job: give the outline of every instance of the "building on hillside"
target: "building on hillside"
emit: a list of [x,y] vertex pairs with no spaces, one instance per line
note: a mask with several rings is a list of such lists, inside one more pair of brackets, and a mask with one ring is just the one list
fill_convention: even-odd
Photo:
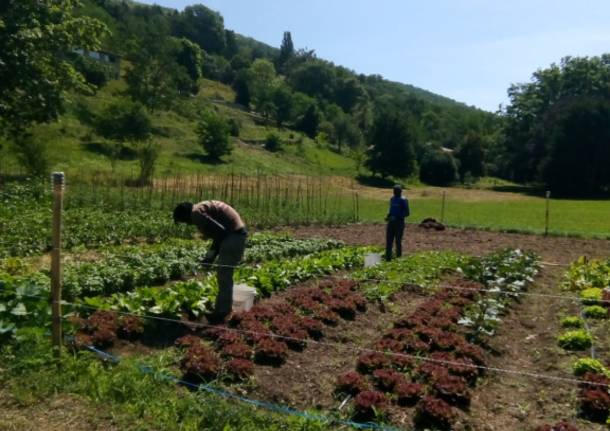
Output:
[[118,55],[102,51],[91,51],[79,48],[73,51],[81,55],[86,58],[94,60],[105,65],[110,68],[114,79],[120,79],[121,61],[121,57]]

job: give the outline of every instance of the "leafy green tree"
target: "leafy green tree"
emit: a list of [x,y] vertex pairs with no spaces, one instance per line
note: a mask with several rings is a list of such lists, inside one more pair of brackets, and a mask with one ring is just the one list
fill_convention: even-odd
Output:
[[351,112],[360,100],[367,97],[366,91],[359,81],[354,76],[348,75],[337,80],[336,87],[334,91],[333,100],[346,112]]
[[297,122],[296,129],[303,132],[312,139],[315,138],[323,118],[321,112],[315,104],[311,104],[302,116]]
[[183,38],[177,40],[176,55],[176,60],[178,64],[185,68],[188,75],[195,84],[203,75],[203,52],[199,46],[187,39]]
[[310,96],[332,100],[336,86],[336,76],[334,68],[329,63],[316,59],[312,59],[304,62],[293,68],[290,72],[288,79],[292,87],[296,90],[304,93]]
[[220,115],[212,111],[208,111],[203,114],[202,118],[197,127],[196,131],[199,137],[199,142],[210,158],[218,160],[223,156],[231,153],[232,147],[230,136],[230,126]]
[[[536,71],[529,83],[512,85],[508,91],[510,102],[503,113],[505,125],[504,154],[506,168],[505,177],[518,181],[541,181],[542,163],[548,158],[550,148],[545,139],[539,139],[540,131],[546,129],[550,130],[563,127],[556,121],[562,121],[568,118],[561,115],[554,115],[555,110],[568,105],[571,100],[583,97],[600,98],[606,100],[610,99],[610,54],[605,54],[600,57],[564,57],[559,64],[553,64],[548,68]],[[578,145],[579,139],[574,139],[573,144]]]
[[174,33],[180,37],[184,37],[194,42],[207,52],[212,53],[220,54],[224,53],[227,47],[226,42],[226,35],[224,25],[224,20],[220,14],[200,4],[186,7],[174,24]]
[[139,141],[134,143],[134,147],[140,170],[138,181],[137,181],[139,185],[151,185],[157,163],[160,154],[161,148],[159,144],[154,142],[151,140],[146,140],[144,141]]
[[273,115],[275,119],[277,127],[281,128],[285,122],[292,118],[293,104],[293,98],[289,87],[283,82],[278,82],[272,90],[271,101],[274,106]]
[[457,178],[457,168],[455,160],[450,154],[437,150],[429,151],[423,156],[420,166],[420,180],[428,184],[438,186],[447,186],[452,184]]
[[224,54],[226,58],[231,58],[235,56],[238,52],[239,46],[237,41],[235,32],[231,30],[225,30],[225,49]]
[[341,153],[344,144],[353,149],[361,145],[363,138],[362,134],[349,115],[340,113],[333,117],[331,121],[332,127],[330,138],[332,143],[336,145],[338,152]]
[[247,68],[238,72],[235,79],[233,83],[233,88],[235,92],[235,102],[242,105],[249,109],[251,101],[251,97],[249,85],[249,74]]
[[127,94],[144,105],[151,110],[170,108],[180,93],[180,90],[186,82],[191,82],[186,75],[185,68],[180,68],[173,60],[166,57],[159,57],[139,56],[134,66],[127,71],[125,79],[128,85]]
[[598,97],[590,97],[586,96],[568,100],[552,109],[549,120],[555,127],[541,129],[539,138],[543,143],[548,152],[546,157],[541,164],[541,168],[544,181],[555,195],[590,196],[610,191],[610,121],[610,99]]
[[98,20],[85,16],[77,16],[75,10],[82,4],[76,0],[5,0],[0,3],[0,134],[13,137],[24,133],[32,124],[49,122],[55,120],[61,112],[66,92],[73,90],[87,91],[91,89],[69,60],[69,55],[74,48],[94,50],[99,48],[102,37],[107,34],[107,27]]
[[402,177],[407,177],[415,171],[416,165],[415,153],[413,149],[414,138],[407,124],[406,120],[394,112],[379,113],[375,121],[369,137],[369,142],[370,146],[366,163],[367,167],[375,174],[379,173],[383,177],[391,176]]
[[271,133],[267,135],[264,146],[266,150],[273,152],[278,152],[281,148],[282,143],[281,139],[279,135],[275,133]]
[[476,179],[484,175],[484,157],[483,142],[481,136],[477,134],[468,134],[460,145],[455,153],[455,157],[459,160],[459,171],[460,181],[463,183],[468,173]]

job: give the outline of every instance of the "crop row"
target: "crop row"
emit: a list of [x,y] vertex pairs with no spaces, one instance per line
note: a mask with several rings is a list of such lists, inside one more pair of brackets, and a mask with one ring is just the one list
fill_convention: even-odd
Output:
[[[177,318],[184,314],[198,318],[203,312],[208,311],[215,300],[218,288],[215,277],[208,277],[204,279],[174,283],[163,288],[149,287],[141,287],[126,293],[116,293],[108,297],[100,296],[87,298],[83,301],[88,307],[118,310],[133,313],[159,315],[167,317]],[[324,251],[299,258],[265,262],[253,267],[244,267],[237,270],[235,277],[236,281],[247,283],[257,289],[259,296],[267,296],[274,292],[286,289],[293,283],[328,274],[341,269],[350,269],[357,268],[363,264],[364,254],[370,249],[363,247],[346,247],[341,249]]]
[[[469,405],[471,389],[485,364],[485,355],[471,329],[475,322],[463,321],[489,294],[493,287],[505,292],[514,292],[515,288],[524,289],[536,271],[536,262],[534,256],[514,250],[497,253],[481,260],[473,259],[461,270],[470,278],[484,283],[485,289],[481,291],[481,284],[471,281],[464,281],[446,286],[422,304],[412,313],[396,321],[393,328],[386,333],[370,347],[372,351],[359,355],[356,370],[338,377],[336,390],[339,396],[354,396],[353,415],[360,420],[369,420],[376,416],[383,415],[390,403],[400,406],[415,406],[416,414],[414,421],[420,426],[450,429],[459,416],[457,408],[465,408]],[[428,360],[419,360],[420,355]]]
[[608,358],[599,358],[599,352],[605,352],[605,349],[595,349],[595,343],[607,340],[608,320],[610,304],[610,261],[591,260],[581,257],[571,265],[564,276],[563,287],[579,293],[581,298],[582,308],[580,315],[566,316],[561,319],[561,325],[564,330],[558,337],[558,345],[567,351],[588,351],[589,355],[577,359],[572,366],[574,374],[584,381],[592,384],[582,383],[578,394],[578,413],[581,418],[594,422],[610,424],[610,396],[607,389],[610,384],[610,371],[604,366]]

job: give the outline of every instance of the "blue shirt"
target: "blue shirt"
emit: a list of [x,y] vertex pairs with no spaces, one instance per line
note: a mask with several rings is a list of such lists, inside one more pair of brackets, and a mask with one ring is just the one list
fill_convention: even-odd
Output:
[[409,204],[407,199],[401,196],[399,197],[393,196],[390,200],[390,206],[388,215],[391,219],[398,220],[402,220],[410,215]]

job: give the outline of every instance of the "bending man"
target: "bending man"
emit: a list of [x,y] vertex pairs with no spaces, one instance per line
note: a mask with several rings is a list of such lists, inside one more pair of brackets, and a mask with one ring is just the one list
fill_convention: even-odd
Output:
[[208,316],[208,320],[212,323],[222,322],[232,309],[233,291],[233,278],[234,266],[238,265],[243,257],[247,236],[245,225],[237,211],[227,204],[220,201],[211,200],[194,204],[187,202],[180,203],[173,212],[174,223],[184,223],[196,226],[205,239],[211,239],[213,244],[202,261],[202,265],[212,265],[217,256],[217,276],[219,290],[213,314]]
[[410,212],[408,200],[402,196],[402,187],[399,185],[395,185],[393,189],[393,196],[390,200],[390,205],[388,214],[386,217],[387,224],[386,237],[386,260],[391,260],[392,254],[393,243],[396,242],[396,257],[400,257],[402,254],[402,239],[405,227],[405,218],[409,216]]

